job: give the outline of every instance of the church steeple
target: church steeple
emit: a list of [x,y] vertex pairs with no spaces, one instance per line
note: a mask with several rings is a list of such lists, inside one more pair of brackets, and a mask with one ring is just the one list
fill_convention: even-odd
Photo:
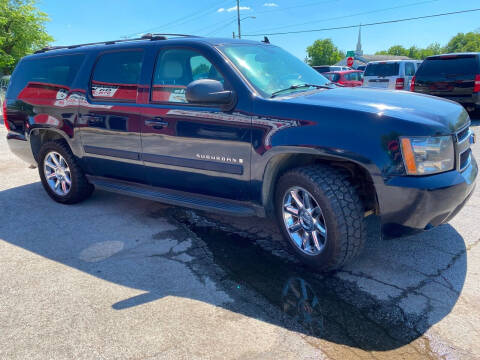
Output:
[[358,56],[362,56],[363,54],[362,46],[361,41],[361,26],[360,24],[358,35],[358,39],[355,54]]

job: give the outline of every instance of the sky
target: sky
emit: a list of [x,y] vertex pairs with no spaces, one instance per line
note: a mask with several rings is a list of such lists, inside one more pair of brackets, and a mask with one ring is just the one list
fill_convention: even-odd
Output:
[[[135,37],[147,32],[178,33],[220,37],[232,37],[232,32],[237,32],[235,0],[134,0],[85,0],[67,3],[56,0],[38,0],[38,7],[48,14],[51,20],[47,25],[47,30],[55,39],[54,45],[65,45],[119,39],[126,36]],[[368,23],[480,8],[479,0],[329,0],[240,0],[242,38],[260,40],[263,36],[246,36],[250,34],[262,34],[276,32],[319,29]],[[424,47],[434,42],[445,45],[451,37],[458,33],[480,30],[480,11],[442,17],[389,24],[362,27],[362,46],[365,54],[371,54],[398,44],[407,47],[414,45]],[[330,38],[341,51],[355,50],[359,28],[282,35],[269,35],[270,42],[283,48],[302,59],[306,56],[306,48],[317,39]]]

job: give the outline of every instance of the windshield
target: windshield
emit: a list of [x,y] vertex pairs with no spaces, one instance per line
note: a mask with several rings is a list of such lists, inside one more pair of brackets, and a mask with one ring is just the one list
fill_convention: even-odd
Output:
[[[305,84],[322,85],[330,83],[326,78],[296,57],[278,47],[269,45],[246,45],[236,44],[234,45],[225,45],[220,48],[223,52],[236,66],[243,75],[260,94],[265,97],[272,97],[273,94],[281,90],[287,89],[295,85]],[[309,89],[309,87],[304,87],[300,88],[293,88],[286,92],[286,94],[296,91],[304,91]]]
[[372,63],[368,64],[365,70],[365,76],[379,76],[383,77],[388,76],[395,76],[399,74],[399,63],[397,62],[395,63]]

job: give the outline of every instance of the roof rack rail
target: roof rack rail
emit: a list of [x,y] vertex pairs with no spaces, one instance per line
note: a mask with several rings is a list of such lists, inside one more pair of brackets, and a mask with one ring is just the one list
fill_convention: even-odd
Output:
[[49,51],[61,49],[71,49],[85,46],[100,45],[110,45],[118,43],[134,41],[148,40],[152,41],[159,40],[167,40],[167,37],[198,37],[200,36],[181,34],[155,34],[147,33],[138,38],[116,40],[87,43],[71,45],[63,46],[48,46],[41,49],[35,52],[35,54],[42,53]]

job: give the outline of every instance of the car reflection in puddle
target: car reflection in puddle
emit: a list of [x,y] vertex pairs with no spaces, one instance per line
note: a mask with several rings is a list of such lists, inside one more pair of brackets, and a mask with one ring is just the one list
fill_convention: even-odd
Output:
[[[379,300],[366,292],[359,289],[355,283],[343,280],[334,275],[316,273],[297,262],[274,255],[256,243],[256,239],[247,234],[228,231],[190,211],[178,211],[171,217],[183,224],[205,242],[213,257],[213,261],[224,270],[228,278],[237,284],[239,288],[243,287],[252,290],[280,310],[289,319],[286,323],[275,319],[266,320],[297,332],[299,324],[304,334],[335,343],[350,346],[368,351],[386,351],[405,346],[420,337],[428,327],[422,327],[423,319],[420,315],[416,318],[409,315],[408,319],[396,302]],[[422,338],[422,356],[431,357],[427,339]],[[230,291],[229,296],[235,297],[234,292]],[[416,345],[414,352],[418,353],[419,349]],[[287,322],[297,324],[292,327]]]

